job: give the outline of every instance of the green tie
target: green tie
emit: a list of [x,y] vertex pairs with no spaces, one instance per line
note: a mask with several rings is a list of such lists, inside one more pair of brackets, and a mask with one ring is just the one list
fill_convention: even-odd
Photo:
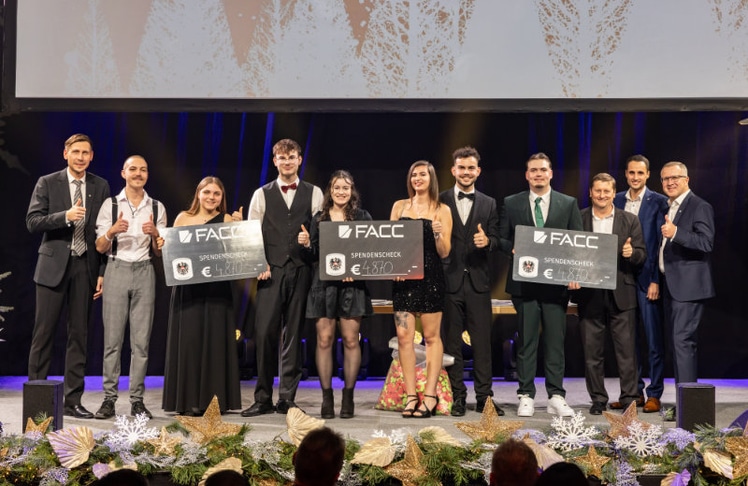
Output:
[[540,204],[542,200],[542,197],[537,197],[535,200],[534,214],[535,218],[535,223],[537,227],[544,227],[544,222],[542,212]]

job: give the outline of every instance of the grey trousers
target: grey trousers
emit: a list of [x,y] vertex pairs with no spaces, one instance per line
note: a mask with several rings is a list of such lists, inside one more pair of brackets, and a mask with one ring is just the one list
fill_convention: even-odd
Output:
[[153,320],[155,297],[155,273],[151,261],[127,262],[116,259],[108,262],[105,273],[102,298],[103,304],[104,344],[103,367],[103,387],[106,399],[116,400],[118,396],[118,384],[121,371],[121,356],[125,330],[129,320],[130,326],[130,340],[131,354],[129,376],[129,393],[131,402],[142,401],[145,389],[144,383],[148,362],[148,352]]

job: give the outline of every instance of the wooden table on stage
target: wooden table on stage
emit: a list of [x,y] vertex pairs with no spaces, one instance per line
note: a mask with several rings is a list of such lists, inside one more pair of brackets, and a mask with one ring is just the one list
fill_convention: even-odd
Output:
[[[495,315],[516,315],[516,311],[513,306],[510,300],[502,300],[492,299],[492,313]],[[393,314],[393,309],[392,302],[379,299],[372,299],[373,309],[375,314]],[[577,308],[576,304],[570,303],[567,309],[567,315],[577,315]]]

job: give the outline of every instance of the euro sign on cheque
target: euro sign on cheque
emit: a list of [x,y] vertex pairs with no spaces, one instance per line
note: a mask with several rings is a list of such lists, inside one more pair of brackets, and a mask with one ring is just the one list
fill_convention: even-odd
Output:
[[319,280],[342,280],[346,278],[357,280],[381,280],[399,277],[407,279],[423,279],[423,221],[365,221],[321,222],[319,226]]
[[513,276],[514,280],[538,283],[565,285],[572,281],[579,282],[582,287],[609,289],[616,289],[617,255],[617,235],[600,233],[525,226],[518,225],[515,229]]
[[202,225],[174,227],[161,230],[161,234],[165,241],[162,251],[166,285],[171,286],[240,279],[255,277],[267,269],[260,220],[219,223]]

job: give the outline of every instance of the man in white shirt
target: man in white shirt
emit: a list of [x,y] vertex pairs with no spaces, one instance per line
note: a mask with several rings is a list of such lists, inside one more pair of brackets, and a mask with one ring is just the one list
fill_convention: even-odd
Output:
[[[299,241],[299,236],[303,229],[310,227],[312,216],[321,209],[323,200],[321,188],[299,179],[299,170],[302,164],[301,146],[291,139],[282,139],[273,146],[273,161],[278,171],[278,178],[255,191],[250,202],[248,220],[260,220],[268,269],[258,276],[256,301],[263,303],[256,308],[254,327],[254,337],[256,346],[257,376],[253,405],[241,412],[242,416],[249,417],[276,412],[284,414],[291,408],[297,407],[294,401],[298,385],[302,375],[301,356],[301,333],[305,315],[307,295],[312,279],[312,263]],[[279,399],[275,406],[272,402],[274,373],[277,367],[279,378]]]
[[96,250],[108,257],[103,286],[103,312],[104,334],[103,377],[104,400],[100,408],[95,414],[96,419],[106,419],[115,415],[115,403],[118,397],[118,385],[120,374],[122,348],[126,326],[129,320],[131,353],[129,377],[129,394],[132,416],[143,413],[152,418],[143,401],[145,388],[144,383],[148,361],[148,351],[155,305],[155,272],[152,261],[152,255],[159,255],[163,240],[159,231],[165,228],[167,219],[164,206],[150,197],[144,188],[148,178],[148,164],[142,156],[134,155],[125,160],[121,174],[126,187],[117,195],[104,201],[98,214]]
[[607,409],[608,397],[604,381],[605,377],[604,362],[606,329],[611,334],[620,378],[620,391],[619,402],[624,409],[637,398],[636,334],[636,275],[646,259],[646,251],[640,223],[636,216],[628,212],[615,209],[613,203],[615,192],[615,179],[605,172],[593,176],[590,187],[591,207],[581,211],[583,230],[618,235],[616,285],[614,290],[583,287],[575,292],[580,320],[580,328],[585,357],[585,381],[592,403],[589,414],[600,415]]
[[[646,184],[650,174],[650,162],[645,156],[637,154],[628,158],[626,162],[625,175],[629,188],[616,194],[614,206],[636,215],[640,222],[647,252],[647,258],[637,276],[637,292],[638,314],[647,344],[647,359],[650,384],[646,388],[646,404],[644,400],[645,384],[643,377],[643,364],[642,353],[638,351],[638,389],[637,406],[642,406],[645,413],[659,412],[661,408],[660,400],[664,389],[664,373],[665,355],[661,291],[657,259],[660,236],[660,228],[667,210],[667,198],[663,195],[647,188]],[[624,409],[623,405],[619,400],[610,404],[610,409]]]

